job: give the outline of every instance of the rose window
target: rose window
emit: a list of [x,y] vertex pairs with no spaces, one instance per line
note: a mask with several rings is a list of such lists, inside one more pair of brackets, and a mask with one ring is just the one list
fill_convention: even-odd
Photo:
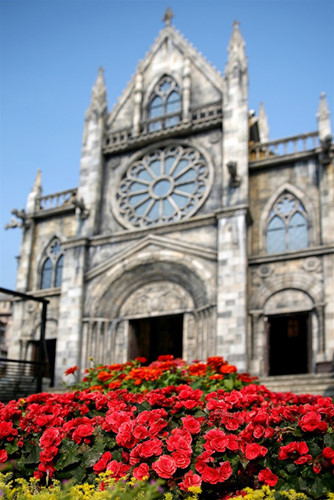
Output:
[[145,155],[140,159],[132,164],[121,181],[116,196],[119,214],[123,220],[132,227],[140,227],[179,221],[193,214],[206,199],[211,185],[211,173],[207,162],[201,153],[196,149],[179,145],[156,150]]

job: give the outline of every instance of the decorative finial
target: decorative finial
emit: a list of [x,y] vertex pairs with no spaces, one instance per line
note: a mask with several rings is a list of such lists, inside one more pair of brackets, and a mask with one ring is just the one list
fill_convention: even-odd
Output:
[[171,25],[171,21],[174,16],[174,14],[170,8],[168,6],[163,17],[162,21],[164,21],[166,26],[170,26]]
[[239,28],[240,22],[237,20],[236,19],[233,23],[233,27],[234,29]]

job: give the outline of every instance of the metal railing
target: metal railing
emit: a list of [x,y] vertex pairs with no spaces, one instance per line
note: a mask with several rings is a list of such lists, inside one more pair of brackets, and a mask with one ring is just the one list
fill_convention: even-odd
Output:
[[7,359],[9,358],[0,358],[0,401],[3,403],[7,403],[12,400],[16,400],[41,391],[41,384],[44,373],[46,367],[45,363],[41,362]]
[[[1,397],[6,397],[6,394],[14,394],[15,390],[19,395],[16,397],[25,397],[19,394],[24,386],[28,394],[42,391],[42,378],[47,365],[45,361],[47,358],[47,352],[45,340],[45,335],[47,312],[47,305],[50,301],[41,297],[36,297],[32,295],[0,287],[0,292],[16,297],[25,301],[31,300],[42,304],[40,330],[39,347],[38,351],[39,361],[16,360],[5,358],[0,358],[0,401],[4,402]],[[22,368],[19,370],[13,369],[14,365]],[[10,398],[15,399],[16,395]]]

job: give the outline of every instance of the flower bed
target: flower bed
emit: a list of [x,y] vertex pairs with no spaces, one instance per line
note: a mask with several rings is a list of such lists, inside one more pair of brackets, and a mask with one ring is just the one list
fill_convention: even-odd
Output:
[[[117,388],[104,394],[104,386],[92,392],[91,383],[107,368],[94,367],[84,382],[83,390],[61,394],[39,394],[0,406],[0,460],[3,464],[3,470],[11,470],[14,478],[38,478],[42,482],[73,480],[77,485],[85,481],[93,485],[98,474],[105,472],[117,480],[125,476],[139,480],[164,480],[170,498],[186,498],[193,489],[200,488],[200,499],[219,499],[237,497],[246,486],[256,490],[266,485],[278,491],[293,489],[311,498],[327,498],[329,492],[334,491],[334,436],[333,432],[334,406],[332,399],[319,396],[272,393],[263,386],[251,384],[233,371],[220,379],[209,379],[226,364],[219,358],[213,358],[207,363],[201,379],[215,383],[216,390],[206,392],[189,384],[200,385],[200,375],[184,384],[157,388],[141,387],[142,392],[133,393],[127,388]],[[113,377],[122,374],[121,384],[133,383],[138,390],[140,385],[127,378],[132,369],[141,367],[128,365],[125,369],[110,369]],[[183,377],[189,377],[189,369],[182,363]],[[169,368],[159,379],[173,375],[173,369]],[[232,380],[230,391],[226,390],[226,380]],[[107,379],[101,383],[106,385],[115,381]],[[239,391],[233,388],[236,384],[241,386]],[[217,388],[218,381],[223,388]]]

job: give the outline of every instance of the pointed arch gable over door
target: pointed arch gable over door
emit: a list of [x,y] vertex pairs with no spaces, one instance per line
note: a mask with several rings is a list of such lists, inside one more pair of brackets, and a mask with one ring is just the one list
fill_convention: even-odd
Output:
[[[165,333],[175,328],[182,337],[181,344],[178,339],[173,345],[179,345],[175,350],[176,354],[190,360],[205,356],[208,351],[212,356],[215,342],[215,308],[208,296],[206,282],[199,275],[193,263],[196,259],[179,258],[175,261],[157,252],[154,259],[149,259],[139,264],[138,254],[129,266],[123,266],[123,272],[119,274],[112,270],[108,280],[105,275],[103,282],[96,286],[97,293],[89,304],[90,312],[86,309],[83,330],[83,365],[85,365],[87,356],[99,356],[99,362],[125,362],[133,350],[131,342],[150,338],[151,333],[136,333],[136,331],[151,330],[159,325],[159,321],[164,318],[163,329]],[[208,279],[208,273],[204,268],[203,275]],[[97,341],[101,347],[96,346]]]

